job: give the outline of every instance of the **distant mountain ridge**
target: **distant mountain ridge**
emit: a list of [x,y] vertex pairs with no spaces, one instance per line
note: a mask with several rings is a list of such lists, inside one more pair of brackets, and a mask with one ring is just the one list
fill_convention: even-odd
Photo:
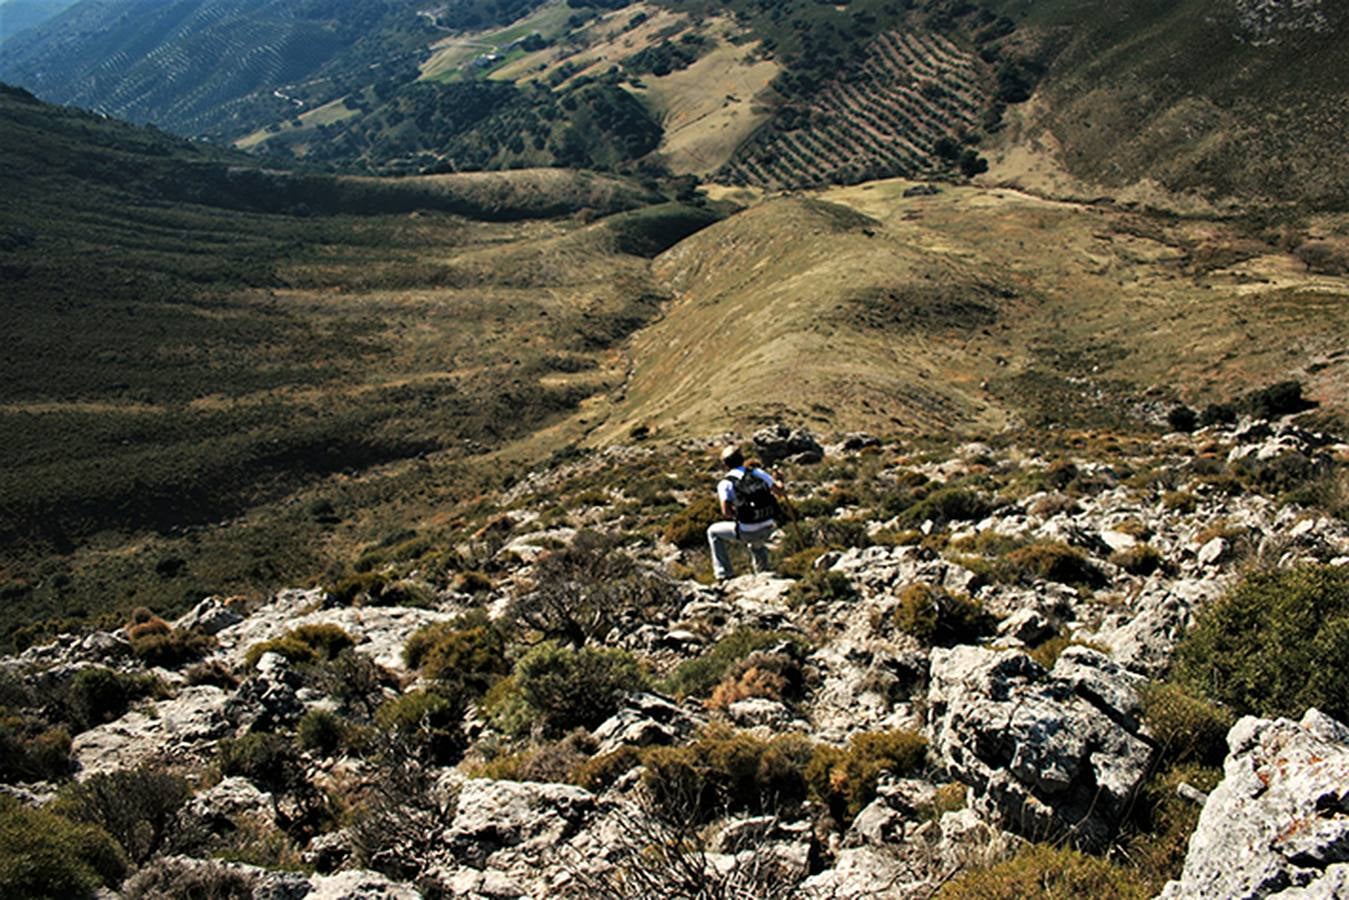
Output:
[[73,4],[76,0],[0,0],[0,45],[12,36],[34,27],[55,16]]

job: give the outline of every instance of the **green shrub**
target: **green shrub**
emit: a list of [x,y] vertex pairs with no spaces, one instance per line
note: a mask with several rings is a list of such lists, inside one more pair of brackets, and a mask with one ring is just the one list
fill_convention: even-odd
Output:
[[1182,491],[1166,491],[1162,497],[1162,503],[1165,509],[1172,512],[1183,514],[1193,513],[1198,508],[1198,497],[1191,493]]
[[916,527],[927,521],[932,521],[935,526],[942,527],[953,521],[976,521],[985,517],[992,511],[992,504],[978,492],[958,487],[948,487],[934,491],[907,509],[899,516],[901,524]]
[[1188,852],[1190,839],[1197,825],[1202,809],[1200,805],[1178,794],[1178,787],[1183,782],[1205,793],[1216,787],[1223,774],[1220,768],[1186,764],[1166,769],[1149,780],[1141,792],[1130,823],[1125,829],[1124,856],[1140,885],[1147,889],[1145,896],[1153,896],[1161,891],[1167,881],[1179,878]]
[[289,738],[273,733],[250,733],[239,738],[220,741],[218,752],[221,774],[246,778],[261,788],[277,794],[283,793],[297,785],[303,778],[298,755]]
[[343,720],[332,712],[322,709],[313,709],[306,713],[297,724],[296,736],[301,748],[327,756],[334,754],[343,743],[346,730]]
[[836,602],[856,600],[858,595],[847,576],[839,572],[828,570],[813,570],[804,578],[793,585],[788,593],[786,601],[789,606],[796,608]]
[[941,900],[1022,900],[1032,897],[1044,900],[1142,900],[1151,896],[1151,892],[1139,882],[1134,872],[1105,860],[1070,849],[1060,849],[1041,844],[1031,844],[1022,849],[1011,859],[993,866],[968,870],[943,886],[935,896]]
[[164,632],[150,632],[131,636],[132,651],[145,665],[176,669],[188,663],[198,661],[216,646],[214,638],[196,631],[171,629]]
[[16,898],[51,898],[55,900],[92,897],[100,886],[115,887],[125,875],[127,863],[115,841],[96,826],[75,823],[48,811],[30,809],[7,797],[0,796],[0,896]]
[[1222,598],[1202,611],[1177,651],[1175,675],[1180,683],[1231,708],[1236,713],[1299,718],[1311,705],[1340,720],[1349,719],[1349,672],[1343,662],[1349,658],[1349,567],[1313,566],[1253,573]]
[[683,549],[693,549],[707,544],[706,532],[709,526],[722,519],[720,504],[714,496],[702,496],[695,500],[673,516],[666,525],[663,533],[664,539]]
[[95,774],[83,782],[69,784],[63,788],[51,810],[71,820],[97,826],[116,840],[128,858],[137,865],[145,863],[161,849],[172,835],[178,810],[185,804],[191,793],[184,778],[171,774],[140,767],[140,769]]
[[72,766],[71,753],[72,742],[69,732],[63,727],[43,728],[41,723],[29,722],[17,717],[0,718],[0,783],[11,783],[61,779],[69,774]]
[[593,793],[600,793],[612,786],[618,779],[641,763],[641,751],[630,745],[623,745],[610,753],[594,756],[577,765],[569,774],[567,780]]
[[762,631],[749,628],[739,628],[719,641],[706,652],[698,657],[680,663],[662,685],[663,689],[679,697],[706,695],[721,682],[730,668],[753,652],[785,645],[793,656],[802,657],[809,648],[801,635],[779,631]]
[[485,692],[495,680],[507,674],[509,670],[505,655],[506,641],[500,630],[484,618],[474,624],[464,621],[438,623],[422,627],[409,638],[404,648],[404,659],[410,668],[420,669],[425,677],[461,686],[465,689],[478,694]]
[[1045,542],[1033,543],[1010,552],[1004,559],[1004,571],[1009,580],[1025,581],[1035,579],[1089,587],[1100,587],[1106,583],[1105,577],[1080,550],[1059,542]]
[[413,691],[388,701],[377,710],[375,717],[376,726],[388,737],[394,739],[418,756],[439,764],[450,764],[458,758],[464,747],[464,739],[461,727],[464,709],[462,699],[450,696],[440,691]]
[[1269,419],[1278,417],[1289,413],[1300,412],[1308,406],[1302,395],[1302,384],[1295,380],[1286,380],[1252,391],[1241,398],[1238,405],[1245,412],[1255,417]]
[[647,681],[631,653],[617,649],[584,647],[579,650],[545,642],[529,652],[516,663],[514,674],[514,691],[533,714],[534,721],[546,734],[559,734],[575,728],[593,728],[617,711],[624,693],[645,687]]
[[927,742],[920,733],[906,731],[854,734],[846,750],[822,744],[816,747],[805,770],[805,776],[812,794],[826,804],[837,822],[844,826],[875,797],[876,783],[882,773],[891,772],[899,776],[909,776],[919,773],[926,763]]
[[994,631],[998,620],[984,611],[980,603],[963,594],[952,594],[943,588],[921,583],[908,585],[900,594],[900,601],[894,613],[895,625],[927,646],[949,646],[977,642]]
[[254,874],[227,867],[226,863],[216,860],[187,859],[180,857],[166,857],[155,861],[137,872],[122,887],[123,900],[163,900],[167,898],[188,898],[192,900],[253,900],[257,886]]
[[1129,548],[1114,552],[1109,559],[1111,563],[1134,575],[1145,576],[1153,573],[1161,567],[1163,560],[1161,553],[1147,543],[1140,543]]
[[1194,762],[1211,766],[1221,765],[1226,753],[1226,736],[1236,718],[1232,713],[1192,693],[1181,685],[1172,683],[1151,683],[1141,691],[1144,721],[1160,748],[1160,758],[1163,766]]
[[355,646],[355,640],[341,627],[330,624],[315,623],[300,626],[279,637],[250,646],[245,655],[245,663],[250,668],[254,666],[265,652],[274,652],[286,657],[292,664],[305,665],[333,659],[344,650]]
[[132,701],[148,696],[160,688],[160,682],[150,675],[122,674],[97,666],[82,669],[73,677],[65,692],[65,703],[70,721],[80,731],[117,719],[124,715]]
[[810,757],[811,744],[798,736],[782,736],[769,741],[719,725],[707,728],[693,743],[679,747],[654,747],[642,752],[643,781],[659,811],[676,820],[706,821],[729,811],[774,812],[801,802],[806,796],[806,784],[802,769]]

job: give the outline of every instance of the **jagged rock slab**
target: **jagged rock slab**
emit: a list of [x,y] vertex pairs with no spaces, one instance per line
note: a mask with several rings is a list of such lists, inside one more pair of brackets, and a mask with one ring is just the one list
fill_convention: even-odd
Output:
[[117,720],[83,732],[73,740],[72,754],[77,764],[77,778],[83,779],[98,773],[134,768],[151,760],[167,760],[202,749],[230,733],[232,729],[225,712],[229,694],[217,687],[203,685],[183,689],[176,698],[155,703],[147,711],[133,710]]
[[1208,797],[1192,840],[1180,880],[1168,883],[1161,900],[1198,900],[1202,898],[1331,898],[1349,896],[1349,737],[1349,728],[1312,708],[1298,724],[1288,719],[1266,720],[1247,716],[1236,723],[1228,735],[1229,754],[1224,764],[1224,779]]
[[1070,646],[1049,673],[1027,656],[1015,650],[994,651],[962,646],[932,651],[928,722],[932,747],[953,775],[973,788],[974,808],[998,826],[1036,840],[1067,839],[1086,847],[1100,848],[1109,841],[1146,775],[1154,753],[1152,745],[1141,733],[1138,679],[1095,650]]

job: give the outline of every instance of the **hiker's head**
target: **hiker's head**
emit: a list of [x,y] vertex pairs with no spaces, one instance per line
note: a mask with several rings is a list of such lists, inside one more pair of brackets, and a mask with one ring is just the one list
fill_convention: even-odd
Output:
[[728,468],[737,468],[744,464],[744,459],[741,449],[736,445],[728,445],[721,451],[721,459],[723,464]]

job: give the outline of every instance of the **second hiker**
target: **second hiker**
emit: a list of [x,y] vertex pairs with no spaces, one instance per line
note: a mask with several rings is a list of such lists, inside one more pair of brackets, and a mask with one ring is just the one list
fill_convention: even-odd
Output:
[[712,524],[707,531],[715,576],[719,581],[734,577],[730,554],[730,541],[736,541],[747,544],[755,573],[768,570],[767,543],[774,531],[779,510],[777,499],[783,488],[782,484],[760,468],[746,465],[742,452],[737,446],[731,445],[722,450],[721,461],[729,470],[716,487],[722,514],[728,520]]

